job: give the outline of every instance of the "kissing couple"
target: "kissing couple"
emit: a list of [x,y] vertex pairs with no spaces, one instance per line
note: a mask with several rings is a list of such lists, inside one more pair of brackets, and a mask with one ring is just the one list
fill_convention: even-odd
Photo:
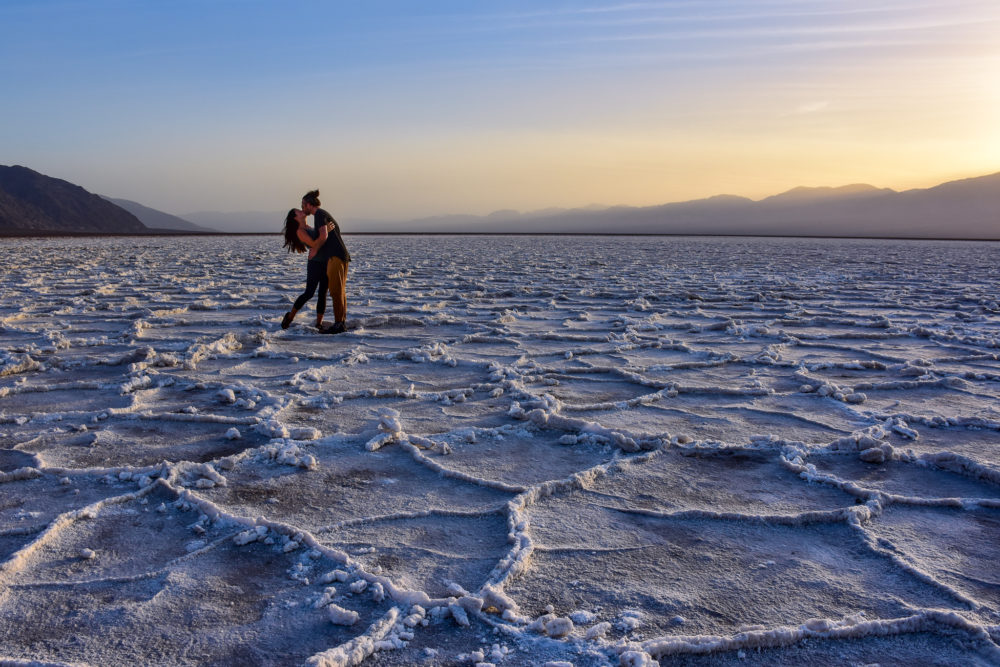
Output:
[[[322,333],[337,334],[346,331],[346,278],[351,257],[342,239],[339,225],[329,213],[320,207],[319,190],[311,190],[302,197],[300,209],[293,208],[287,214],[284,225],[284,246],[289,252],[308,253],[305,290],[296,298],[291,310],[284,314],[281,323],[282,329],[287,329],[300,309],[312,298],[318,287],[319,294],[316,306],[316,327]],[[334,322],[333,326],[324,326],[323,319],[325,313],[327,291],[333,300]],[[308,225],[307,218],[311,215],[314,221],[313,226]]]

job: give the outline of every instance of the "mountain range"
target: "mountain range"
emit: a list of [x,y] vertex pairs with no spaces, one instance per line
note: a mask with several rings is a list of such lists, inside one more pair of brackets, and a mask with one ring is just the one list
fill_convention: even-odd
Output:
[[[550,209],[525,213],[504,209],[485,216],[461,215],[427,217],[408,221],[342,220],[344,233],[502,233],[665,234],[980,239],[1000,240],[1000,172],[990,175],[948,182],[931,188],[899,191],[862,184],[839,187],[799,187],[759,201],[729,194],[704,199],[645,207],[590,207],[574,209]],[[281,212],[205,212],[175,216],[129,200],[101,197],[69,182],[46,176],[22,166],[0,167],[0,234],[141,233],[279,232]]]
[[137,202],[125,199],[106,197],[104,198],[134,215],[147,227],[153,230],[160,230],[183,231],[202,233],[214,233],[215,229],[190,222],[178,216],[163,212],[143,205]]
[[[1000,172],[992,175],[949,182],[931,188],[897,191],[860,184],[837,187],[799,187],[778,195],[759,200],[730,195],[720,195],[704,199],[646,207],[614,207],[545,211],[523,214],[512,211],[498,211],[486,216],[444,216],[423,218],[405,223],[367,223],[365,231],[451,232],[474,231],[506,233],[598,233],[858,237],[1000,239]],[[343,226],[346,233],[356,229],[349,222]]]

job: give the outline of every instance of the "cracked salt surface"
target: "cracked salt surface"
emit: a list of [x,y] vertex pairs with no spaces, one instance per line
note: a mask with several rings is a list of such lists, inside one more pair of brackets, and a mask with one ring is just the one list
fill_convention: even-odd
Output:
[[784,239],[444,237],[355,238],[347,334],[320,336],[302,320],[281,331],[279,319],[303,285],[304,261],[283,254],[275,237],[1,240],[0,257],[0,661],[5,664],[544,665],[1000,664],[1000,306],[1000,246],[995,244]]

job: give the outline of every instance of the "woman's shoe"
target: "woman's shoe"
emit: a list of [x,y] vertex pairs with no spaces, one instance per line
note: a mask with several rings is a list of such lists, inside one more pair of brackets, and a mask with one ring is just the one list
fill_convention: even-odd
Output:
[[293,315],[289,310],[284,316],[281,322],[281,329],[288,329],[293,319]]

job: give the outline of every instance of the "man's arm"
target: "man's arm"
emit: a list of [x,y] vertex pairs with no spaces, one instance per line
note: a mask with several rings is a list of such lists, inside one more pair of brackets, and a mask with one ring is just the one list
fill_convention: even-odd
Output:
[[328,229],[326,226],[322,226],[319,231],[316,239],[314,239],[307,233],[301,230],[298,233],[299,239],[307,246],[314,249],[320,247],[328,239]]

